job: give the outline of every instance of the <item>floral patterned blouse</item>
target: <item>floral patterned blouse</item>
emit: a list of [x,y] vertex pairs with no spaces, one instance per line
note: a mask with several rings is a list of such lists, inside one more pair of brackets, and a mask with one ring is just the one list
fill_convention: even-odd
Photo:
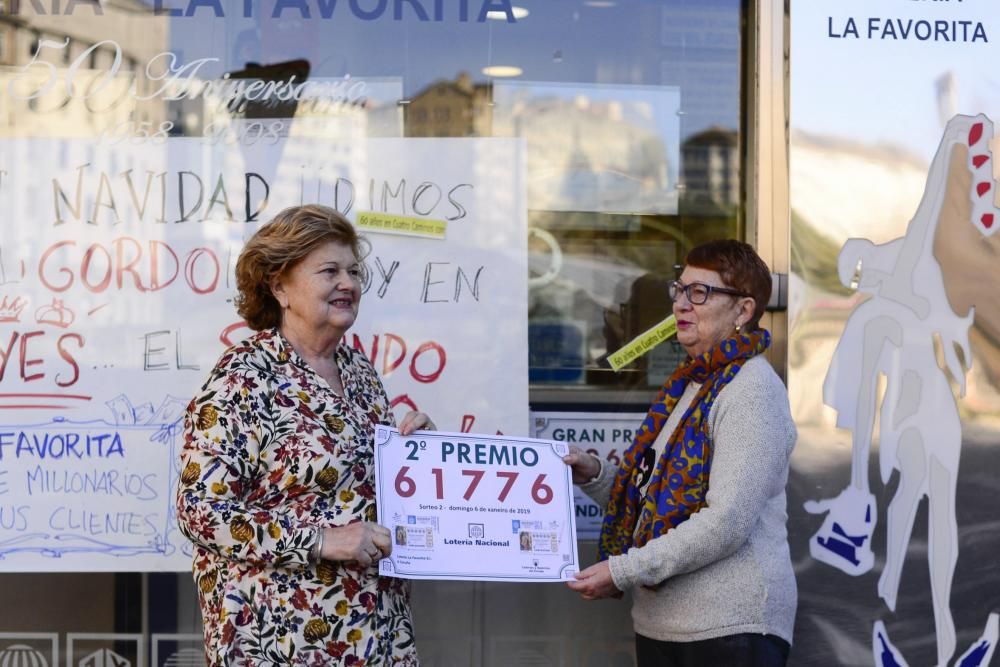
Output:
[[213,667],[240,665],[417,665],[409,606],[409,588],[403,580],[380,577],[376,565],[367,568],[330,561],[315,562],[309,557],[321,526],[339,526],[362,520],[375,521],[373,434],[376,423],[394,423],[385,391],[373,367],[361,353],[341,344],[335,352],[347,398],[335,394],[325,380],[313,371],[276,330],[266,330],[227,350],[187,409],[177,506],[180,529],[194,544],[193,574],[199,591],[208,663]]

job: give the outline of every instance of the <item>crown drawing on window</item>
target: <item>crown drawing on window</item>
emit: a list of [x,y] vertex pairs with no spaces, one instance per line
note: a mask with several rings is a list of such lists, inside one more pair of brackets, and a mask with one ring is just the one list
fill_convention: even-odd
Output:
[[12,298],[6,294],[0,302],[0,322],[19,322],[21,313],[27,304],[27,300],[19,296]]
[[51,303],[41,307],[35,311],[35,319],[38,324],[45,324],[65,328],[69,327],[75,319],[75,315],[73,311],[64,305],[62,299],[53,299]]

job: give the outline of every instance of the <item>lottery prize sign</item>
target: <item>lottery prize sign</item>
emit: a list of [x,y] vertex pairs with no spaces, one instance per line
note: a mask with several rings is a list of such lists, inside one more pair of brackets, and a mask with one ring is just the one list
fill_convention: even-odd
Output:
[[569,451],[564,442],[463,433],[419,432],[403,437],[393,427],[377,426],[375,441],[376,494],[379,522],[392,532],[392,554],[379,562],[381,575],[420,579],[538,582],[571,580],[579,569],[571,472],[561,459]]

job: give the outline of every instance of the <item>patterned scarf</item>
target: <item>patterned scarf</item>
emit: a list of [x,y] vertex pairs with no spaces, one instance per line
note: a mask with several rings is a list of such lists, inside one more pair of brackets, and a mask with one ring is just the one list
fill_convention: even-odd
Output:
[[[746,361],[767,349],[771,342],[768,330],[740,333],[724,340],[699,357],[689,359],[680,365],[667,380],[650,408],[631,445],[625,453],[612,488],[600,535],[599,554],[601,560],[624,553],[632,546],[641,546],[679,525],[704,506],[708,488],[713,444],[708,431],[708,416],[718,394],[737,374]],[[654,442],[689,382],[694,382],[702,385],[668,441],[656,464],[645,496],[640,498],[638,486],[644,453]]]

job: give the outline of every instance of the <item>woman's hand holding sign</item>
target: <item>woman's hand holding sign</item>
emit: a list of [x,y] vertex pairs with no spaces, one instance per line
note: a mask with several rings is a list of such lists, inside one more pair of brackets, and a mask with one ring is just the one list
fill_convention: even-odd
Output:
[[563,457],[563,461],[572,468],[572,480],[574,484],[583,484],[592,480],[600,474],[601,468],[601,461],[595,456],[586,452],[575,446],[570,446],[569,453]]
[[345,526],[337,527],[329,527],[325,529],[321,552],[321,557],[326,560],[354,562],[363,567],[367,567],[391,554],[392,544],[389,530],[378,524],[366,522],[357,522]]
[[410,434],[417,430],[435,431],[436,427],[428,415],[422,412],[410,411],[403,419],[400,423],[399,428],[400,434],[405,436]]
[[566,582],[569,588],[579,593],[584,600],[592,600],[608,598],[622,598],[622,591],[615,586],[607,561],[601,561],[576,574],[576,580]]

